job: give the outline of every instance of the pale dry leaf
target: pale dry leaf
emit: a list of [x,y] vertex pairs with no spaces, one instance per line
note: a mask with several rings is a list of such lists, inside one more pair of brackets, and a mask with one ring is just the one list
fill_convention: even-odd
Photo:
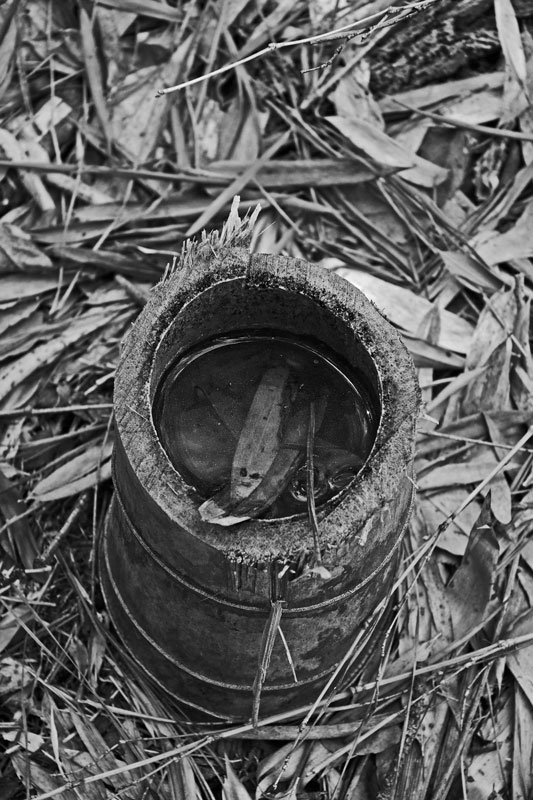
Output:
[[48,271],[52,266],[52,262],[48,257],[33,241],[30,235],[19,227],[12,224],[0,223],[0,272],[31,271]]
[[457,396],[460,391],[466,387],[479,376],[483,374],[485,367],[469,370],[465,370],[448,382],[446,386],[426,405],[426,412],[433,415],[438,408],[449,399]]
[[480,732],[484,740],[491,743],[491,747],[485,747],[482,752],[473,754],[469,762],[466,773],[469,800],[486,800],[497,792],[506,793],[512,760],[512,746],[513,730],[512,707],[511,699],[508,695],[503,702],[499,703],[496,714],[488,714]]
[[[47,150],[38,140],[35,129],[32,125],[26,125],[24,131],[19,134],[19,141],[25,152],[28,160],[44,164],[51,164],[51,159]],[[49,172],[43,175],[43,180],[52,185],[61,188],[69,186],[72,187],[71,191],[77,197],[88,196],[91,200],[97,197],[97,192],[92,193],[92,187],[89,187],[82,181],[60,173]],[[109,202],[110,198],[105,202]]]
[[105,57],[107,70],[107,88],[111,89],[116,83],[119,78],[119,66],[123,58],[120,40],[128,28],[135,21],[137,16],[135,13],[106,7],[100,3],[95,9],[95,13],[98,23],[103,52]]
[[[116,769],[119,764],[108,744],[98,730],[86,716],[82,716],[74,711],[70,711],[70,718],[78,735],[85,746],[92,762],[92,770],[94,773],[108,771]],[[130,775],[124,772],[120,772],[107,779],[115,789],[123,789],[130,785]]]
[[11,730],[2,733],[2,738],[7,742],[16,745],[29,753],[37,752],[45,743],[44,737],[31,731]]
[[338,781],[338,773],[327,764],[331,758],[331,754],[321,741],[313,741],[309,751],[302,744],[295,747],[292,742],[280,748],[260,763],[258,770],[258,783],[256,791],[256,800],[271,792],[277,781],[289,782],[301,774],[300,785],[305,786],[315,777],[326,770],[333,773],[334,778]]
[[[474,203],[460,190],[457,190],[452,196],[446,199],[441,209],[444,214],[447,218],[450,225],[457,230],[462,229],[466,224],[468,219],[473,212],[475,207]],[[455,280],[449,276],[448,280]]]
[[149,157],[157,143],[166,121],[170,103],[169,98],[156,98],[156,90],[163,85],[175,83],[190,47],[191,37],[187,37],[180,45],[165,64],[153,67],[144,67],[129,74],[114,87],[113,97],[109,100],[111,124],[111,133],[114,141],[134,163],[141,163]]
[[461,406],[464,417],[479,411],[492,412],[502,411],[510,409],[510,375],[512,352],[512,340],[508,338],[490,350],[487,342],[488,357],[483,361],[483,370],[468,384]]
[[[315,158],[307,160],[273,159],[261,166],[256,175],[257,182],[267,189],[279,189],[286,191],[292,188],[303,187],[324,187],[363,184],[367,187],[372,175],[369,169],[354,159],[328,159]],[[215,161],[209,164],[209,171],[218,176],[226,178],[228,182],[235,180],[238,174],[251,167],[253,162],[236,159],[232,160]]]
[[442,116],[451,118],[459,124],[472,125],[486,125],[500,119],[504,111],[504,99],[502,90],[498,88],[484,90],[458,100],[447,102],[439,107],[439,112]]
[[[427,473],[420,475],[417,479],[417,484],[419,491],[431,491],[449,486],[455,486],[468,485],[478,483],[485,479],[492,471],[495,465],[494,460],[486,456],[477,460],[472,460],[462,463],[452,463],[430,469]],[[505,469],[512,469],[513,465],[507,464]]]
[[383,131],[385,126],[379,105],[369,91],[368,86],[370,72],[367,61],[363,61],[356,64],[351,72],[341,78],[329,98],[333,102],[338,116],[357,121],[363,120]]
[[72,789],[65,789],[65,782],[63,777],[57,775],[57,770],[54,770],[55,774],[50,773],[46,769],[30,759],[26,753],[19,752],[14,754],[11,760],[17,774],[22,782],[27,785],[28,781],[33,790],[39,793],[44,792],[61,793],[61,797],[65,800],[79,800],[79,795]]
[[527,800],[532,797],[533,785],[533,708],[522,690],[517,686],[514,693],[514,724],[512,770],[512,794],[513,800]]
[[251,800],[250,795],[236,774],[231,764],[227,755],[225,756],[226,776],[222,788],[222,794],[223,800]]
[[58,277],[45,277],[31,275],[17,276],[0,276],[0,296],[2,304],[10,301],[14,303],[24,299],[39,296],[58,288]]
[[66,325],[64,322],[48,324],[44,323],[44,314],[40,311],[36,311],[33,315],[12,326],[0,341],[0,362],[26,352],[36,345],[39,342],[43,342],[48,340],[60,331],[65,329]]
[[206,98],[202,108],[202,112],[197,121],[195,128],[195,137],[199,160],[199,166],[203,167],[207,167],[217,158],[217,154],[220,150],[220,141],[221,128],[224,117],[224,113],[220,103],[215,98]]
[[468,369],[474,369],[482,366],[488,362],[492,352],[509,339],[515,327],[517,311],[517,304],[515,291],[500,291],[488,299],[478,318],[468,353],[466,365]]
[[256,109],[252,105],[247,97],[239,95],[232,102],[229,107],[222,115],[218,127],[217,146],[215,156],[216,161],[230,160],[234,159],[243,162],[253,162],[258,158],[261,147],[261,134],[260,119]]
[[462,369],[464,364],[464,359],[460,356],[406,333],[402,333],[402,339],[405,345],[411,354],[415,367],[420,368],[432,368],[430,369],[449,368]]
[[439,253],[448,272],[458,281],[467,287],[479,292],[484,291],[491,293],[500,289],[502,285],[502,279],[494,274],[488,267],[478,260],[475,260],[470,254],[457,251],[441,251]]
[[[22,625],[27,625],[33,617],[30,607],[17,606],[2,613],[2,621],[0,627],[0,654],[4,652],[15,636],[19,633]],[[41,593],[36,593],[28,598],[28,603],[33,599],[39,599]]]
[[62,99],[56,96],[52,96],[47,100],[32,114],[21,114],[12,118],[7,122],[6,127],[11,133],[24,139],[40,141],[49,133],[53,131],[59,124],[73,113],[72,107]]
[[531,298],[525,294],[522,280],[517,280],[515,294],[517,302],[517,312],[513,332],[518,352],[513,361],[511,372],[511,395],[516,408],[525,412],[533,412],[533,360],[530,343],[530,332]]
[[496,25],[507,68],[506,82],[504,88],[504,95],[505,107],[502,122],[506,123],[513,119],[525,109],[529,104],[527,89],[527,73],[526,60],[521,38],[520,31],[515,11],[511,0],[494,0],[494,5]]
[[309,0],[308,2],[310,19],[315,27],[327,17],[328,24],[332,22],[338,10],[339,3],[338,0]]
[[157,0],[101,0],[102,5],[115,9],[119,11],[147,17],[173,23],[180,23],[182,20],[182,12],[174,7],[165,2],[160,2]]
[[508,525],[512,520],[512,497],[510,485],[504,473],[500,473],[491,480],[487,490],[482,493],[485,494],[490,490],[490,505],[491,511],[497,521],[504,525]]
[[469,243],[487,264],[494,265],[516,259],[533,257],[533,238],[531,234],[533,223],[533,201],[530,201],[514,225],[503,233],[498,233],[493,231],[476,234]]
[[459,640],[466,636],[480,624],[486,616],[493,589],[499,552],[497,537],[491,525],[490,515],[484,507],[469,539],[467,549],[459,567],[446,588],[446,600],[449,607],[454,639]]
[[103,664],[107,646],[107,641],[104,633],[98,628],[95,629],[91,635],[88,649],[89,653],[89,661],[88,665],[89,679],[90,684],[95,691],[97,689],[100,672]]
[[291,741],[289,743],[278,748],[259,762],[257,769],[257,778],[258,780],[255,795],[255,800],[259,800],[267,793],[270,788],[278,779],[284,782],[292,779],[302,762],[303,746],[299,745],[295,746]]
[[[522,41],[526,58],[527,78],[527,87],[530,97],[533,92],[533,37],[527,28],[522,34]],[[520,131],[533,137],[533,108],[530,102],[527,108],[523,110],[519,117]],[[530,165],[533,161],[533,141],[522,141],[521,144],[522,155],[525,165]]]
[[[486,90],[498,90],[501,98],[501,88],[504,84],[505,74],[502,70],[496,72],[473,75],[467,78],[435,84],[429,84],[425,86],[400,92],[393,95],[387,95],[378,102],[383,114],[397,113],[398,107],[397,100],[406,105],[417,108],[433,107],[437,104],[448,101],[452,98],[457,98],[455,102],[476,103],[476,94],[484,95]],[[482,107],[486,101],[486,97],[483,97]]]
[[[38,175],[28,170],[17,168],[17,173],[28,193],[32,196],[39,207],[44,212],[55,211],[55,203]],[[6,159],[13,161],[23,162],[28,160],[28,156],[23,142],[18,141],[16,137],[6,129],[0,129],[0,151],[3,151]]]
[[388,167],[397,168],[401,177],[410,182],[429,188],[437,186],[447,178],[448,171],[408,151],[377,127],[365,121],[344,118],[339,116],[329,116],[324,118],[337,129],[359,149],[379,164]]
[[174,794],[174,800],[201,800],[202,796],[198,785],[195,776],[192,759],[187,756],[182,756],[177,763],[175,761],[170,767],[170,780],[171,778]]
[[[416,335],[420,326],[434,307],[430,301],[406,288],[395,285],[361,270],[347,268],[339,265],[335,271],[362,291],[393,324],[411,334]],[[457,315],[446,310],[439,310],[440,328],[435,344],[443,349],[463,354],[468,352],[473,331],[471,324]]]
[[110,441],[103,445],[94,445],[89,447],[81,454],[55,470],[36,484],[29,496],[33,499],[37,499],[44,502],[71,496],[95,485],[100,481],[108,479],[111,475],[109,460],[114,444]]
[[[448,486],[446,490],[437,494],[425,495],[420,494],[416,495],[414,515],[420,515],[424,522],[424,529],[427,534],[434,534],[442,523],[450,517],[468,496],[467,490],[460,488],[453,489]],[[480,510],[479,504],[474,501],[468,505],[460,515],[453,520],[439,537],[438,547],[456,556],[464,555],[469,537]]]
[[110,119],[105,96],[103,90],[103,79],[102,70],[93,32],[93,25],[97,18],[91,18],[82,5],[79,14],[79,21],[82,50],[87,78],[95,110],[108,146],[111,147],[112,133]]
[[[471,200],[459,189],[452,196],[445,200],[441,210],[446,216],[451,226],[459,230],[465,225],[469,217],[473,212],[475,207]],[[447,280],[452,281],[458,286],[458,282],[450,275]]]
[[394,133],[391,133],[392,138],[399,144],[410,152],[417,153],[428,131],[434,124],[432,120],[415,117],[414,118],[405,120],[400,126],[395,126]]
[[110,314],[99,314],[86,314],[74,319],[67,328],[55,338],[38,346],[33,350],[15,361],[0,369],[0,400],[6,399],[10,392],[20,385],[26,379],[42,367],[50,366],[65,349],[89,334],[110,323]]
[[0,11],[0,28],[3,34],[0,43],[0,101],[9,87],[11,81],[15,59],[16,48],[18,32],[18,25],[17,12],[20,4],[18,0],[11,0],[11,3],[2,4]]
[[[533,706],[533,644],[516,650],[507,656],[507,665],[516,680],[528,699],[529,703]],[[513,638],[529,634],[533,634],[533,612],[529,611],[520,618],[506,633],[506,638]]]
[[0,660],[0,695],[8,695],[19,691],[30,684],[34,679],[26,664],[22,661],[10,657],[6,657]]
[[46,182],[70,194],[76,198],[92,205],[105,205],[114,202],[114,197],[104,191],[68,175],[57,174],[52,172],[46,176]]
[[9,308],[0,308],[0,337],[7,331],[34,314],[40,306],[40,300],[30,300],[15,303]]

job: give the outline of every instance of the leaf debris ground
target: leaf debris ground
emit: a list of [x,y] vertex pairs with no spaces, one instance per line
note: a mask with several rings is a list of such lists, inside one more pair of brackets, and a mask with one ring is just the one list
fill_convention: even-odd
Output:
[[[0,674],[3,797],[128,798],[303,798],[527,798],[532,792],[533,689],[532,386],[530,327],[533,258],[533,14],[524,0],[438,1],[408,20],[349,41],[326,70],[339,42],[285,48],[162,99],[155,92],[179,80],[189,81],[256,52],[271,42],[307,38],[381,14],[388,3],[283,2],[163,3],[155,0],[64,3],[54,0],[8,0],[0,6],[0,423],[0,543],[2,558]],[[352,688],[294,714],[232,728],[193,724],[166,700],[156,696],[115,638],[99,594],[94,565],[94,539],[110,499],[111,393],[121,338],[188,235],[221,226],[237,193],[243,210],[264,207],[251,237],[254,250],[300,256],[336,271],[361,288],[400,330],[419,371],[425,406],[417,442],[417,498],[396,590],[396,610],[378,660],[363,666]]]

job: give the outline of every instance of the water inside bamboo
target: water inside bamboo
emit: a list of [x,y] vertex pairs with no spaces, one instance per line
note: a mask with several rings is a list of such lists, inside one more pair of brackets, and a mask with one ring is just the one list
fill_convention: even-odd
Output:
[[214,498],[227,514],[246,517],[279,518],[306,512],[310,487],[317,507],[343,491],[362,468],[372,449],[379,424],[380,408],[376,393],[362,372],[345,367],[331,352],[316,344],[282,335],[250,333],[215,339],[178,359],[163,376],[155,394],[153,416],[160,441],[174,467],[202,499]]

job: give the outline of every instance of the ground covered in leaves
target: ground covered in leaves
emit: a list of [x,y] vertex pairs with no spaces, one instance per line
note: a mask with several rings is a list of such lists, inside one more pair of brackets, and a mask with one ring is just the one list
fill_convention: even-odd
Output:
[[[530,303],[533,284],[533,12],[527,0],[441,0],[411,4],[411,11],[385,15],[387,2],[224,0],[62,2],[58,0],[8,0],[0,4],[0,545],[2,568],[0,643],[0,778],[2,798],[219,798],[245,800],[250,796],[348,800],[419,798],[528,798],[533,790],[533,486],[533,367],[530,348]],[[417,442],[417,500],[404,547],[394,615],[377,670],[325,704],[239,728],[195,725],[150,687],[115,639],[97,586],[94,543],[111,495],[112,389],[121,338],[186,238],[221,226],[236,194],[242,209],[263,207],[251,239],[254,251],[295,255],[336,271],[364,291],[400,331],[417,367],[424,401]],[[358,36],[312,38],[346,26]],[[156,98],[156,91],[182,81],[187,87]]]

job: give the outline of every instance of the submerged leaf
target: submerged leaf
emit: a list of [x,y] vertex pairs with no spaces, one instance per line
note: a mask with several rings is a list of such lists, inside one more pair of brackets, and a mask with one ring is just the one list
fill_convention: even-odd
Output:
[[270,468],[279,449],[281,429],[286,397],[286,389],[289,372],[288,367],[279,366],[266,370],[255,393],[237,444],[232,464],[230,497],[232,502],[237,502],[246,498],[259,486]]
[[200,505],[199,512],[203,520],[226,526],[236,524],[247,519],[257,517],[273,503],[287,485],[300,457],[300,453],[305,445],[307,433],[308,409],[306,405],[297,408],[287,421],[284,437],[270,466],[263,479],[249,495],[236,504],[232,504],[229,490],[225,489],[213,498]]

